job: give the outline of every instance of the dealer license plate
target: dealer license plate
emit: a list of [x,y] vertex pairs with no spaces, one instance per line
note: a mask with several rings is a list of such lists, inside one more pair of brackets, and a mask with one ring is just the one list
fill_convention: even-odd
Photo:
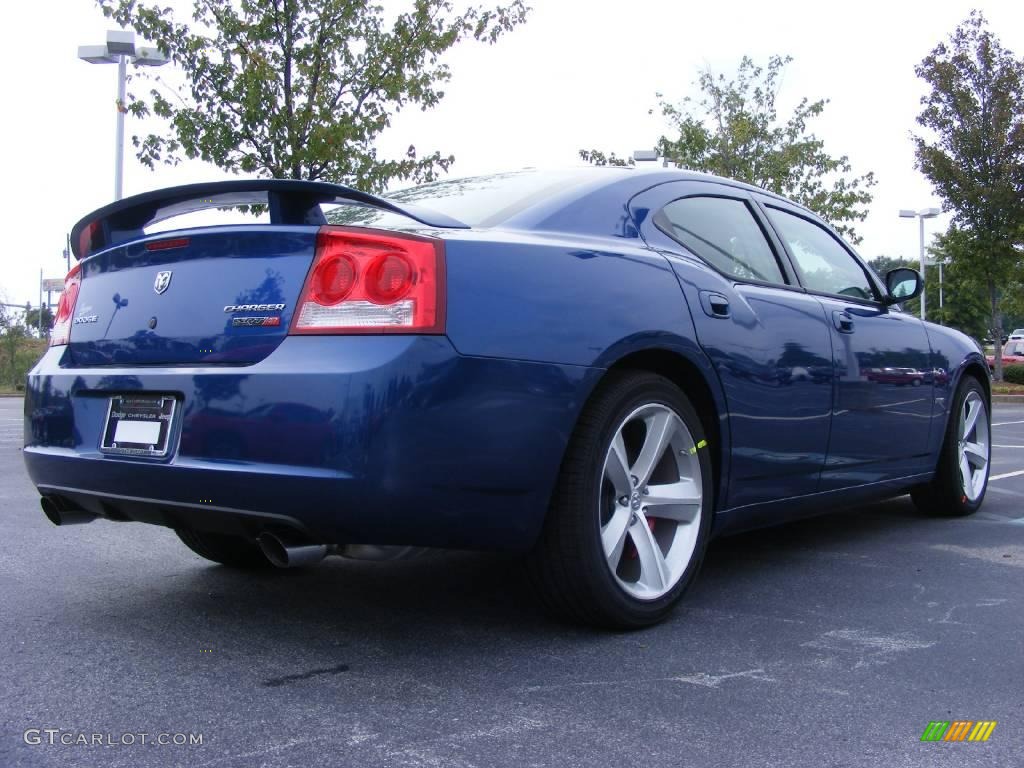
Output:
[[167,396],[139,395],[111,396],[100,448],[105,453],[125,454],[152,457],[163,457],[167,455],[176,406],[175,398]]

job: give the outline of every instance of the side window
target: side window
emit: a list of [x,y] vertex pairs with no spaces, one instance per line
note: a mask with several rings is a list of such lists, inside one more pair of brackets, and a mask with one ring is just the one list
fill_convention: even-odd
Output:
[[804,286],[809,290],[867,300],[873,300],[877,298],[872,284],[864,270],[854,258],[827,230],[804,218],[772,207],[767,207],[768,215],[792,255]]
[[722,272],[744,281],[756,281],[780,284],[786,283],[776,257],[759,225],[745,202],[735,199],[716,197],[688,197],[670,203],[654,216],[654,222],[661,230]]

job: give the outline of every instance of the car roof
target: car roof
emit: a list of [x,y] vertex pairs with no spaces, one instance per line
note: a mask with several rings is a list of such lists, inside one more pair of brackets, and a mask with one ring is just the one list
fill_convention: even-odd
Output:
[[[643,162],[642,164],[626,166],[601,166],[589,165],[560,168],[527,168],[504,172],[509,175],[532,175],[539,178],[549,177],[553,180],[560,177],[572,176],[580,183],[597,186],[607,186],[616,185],[625,180],[633,181],[641,189],[664,183],[675,181],[695,181],[715,183],[733,187],[760,194],[791,204],[803,207],[788,198],[752,184],[700,171],[666,166],[651,162]],[[454,179],[451,181],[464,181],[482,177],[467,177],[465,180]]]
[[555,174],[567,174],[572,183],[560,193],[539,201],[505,220],[501,225],[513,228],[588,232],[592,234],[622,234],[607,231],[607,223],[621,220],[623,203],[643,192],[657,186],[674,182],[696,182],[731,187],[741,191],[762,195],[815,215],[802,205],[779,195],[747,183],[697,171],[663,167],[646,163],[642,166],[615,167],[605,166],[589,166],[560,171],[529,169],[517,172],[535,174],[539,179],[556,178]]
[[[506,228],[516,230],[537,230],[575,232],[599,235],[616,234],[607,230],[610,224],[621,220],[623,204],[642,192],[662,184],[686,181],[711,183],[767,196],[806,211],[804,207],[788,199],[746,183],[696,171],[672,168],[646,163],[639,166],[579,166],[563,168],[527,168],[459,178],[447,178],[387,193],[385,197],[399,206],[412,204],[452,217],[476,229]],[[415,224],[392,212],[348,206],[326,213],[330,223],[399,228],[417,228]]]

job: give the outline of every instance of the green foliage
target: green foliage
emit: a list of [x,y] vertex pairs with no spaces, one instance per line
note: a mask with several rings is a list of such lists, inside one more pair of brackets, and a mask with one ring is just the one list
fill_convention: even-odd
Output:
[[524,20],[529,8],[520,0],[489,9],[475,5],[456,13],[450,0],[416,0],[387,27],[382,6],[343,0],[197,0],[191,22],[178,21],[172,9],[133,0],[95,0],[106,15],[157,44],[187,76],[187,93],[182,95],[169,89],[156,71],[141,70],[136,75],[153,86],[147,95],[132,94],[126,109],[138,116],[154,114],[168,122],[165,133],[132,138],[140,161],[151,168],[160,163],[176,164],[183,155],[208,161],[228,171],[282,178],[324,179],[355,184],[369,191],[381,191],[391,179],[429,181],[455,160],[436,151],[422,157],[413,146],[399,159],[379,159],[373,144],[399,110],[412,105],[426,110],[441,101],[450,72],[440,57],[459,42],[470,39],[491,43]]
[[1018,268],[1007,282],[1001,294],[1000,308],[1003,318],[1003,328],[1007,330],[1024,327],[1024,268]]
[[31,338],[19,318],[15,318],[0,306],[0,390],[23,390],[27,373],[46,350],[48,341]]
[[824,218],[854,242],[860,242],[851,223],[864,220],[875,180],[872,173],[854,177],[847,155],[835,157],[824,150],[824,143],[808,130],[808,123],[823,112],[827,101],[802,99],[788,118],[780,120],[776,104],[783,69],[792,58],[773,56],[763,68],[744,56],[733,78],[707,70],[701,73],[696,84],[702,93],[698,101],[688,97],[675,106],[658,93],[661,111],[672,127],[673,135],[660,137],[657,146],[659,153],[675,165],[744,181],[798,201]]
[[1015,364],[1008,366],[1004,369],[1004,380],[1010,383],[1024,385],[1024,365]]
[[[928,249],[930,262],[925,269],[925,289],[928,320],[956,329],[979,340],[989,336],[989,313],[984,286],[970,268],[970,257],[964,257],[963,249],[971,247],[970,239],[953,225],[947,232],[935,237],[933,246]],[[881,278],[889,271],[898,267],[907,267],[920,271],[920,262],[879,255],[868,263]],[[901,305],[906,313],[920,316],[920,299],[916,298]],[[940,303],[940,261],[942,266]]]
[[871,267],[878,277],[884,280],[886,273],[897,268],[909,268],[919,270],[920,264],[916,261],[910,261],[900,258],[881,255],[869,260],[867,264]]
[[[24,325],[28,328],[33,330],[33,332],[38,333],[40,317],[40,308],[29,309],[25,316]],[[41,310],[42,316],[42,334],[45,336],[52,327],[54,318],[53,312],[49,307],[43,306]]]
[[1000,335],[1003,329],[1001,307],[1005,287],[1021,281],[1021,238],[1024,231],[1024,63],[1001,45],[979,12],[972,12],[945,43],[941,43],[916,67],[916,74],[927,82],[931,90],[923,98],[918,123],[930,133],[914,137],[917,165],[944,201],[944,207],[952,212],[955,229],[948,233],[946,245],[951,251],[950,269],[959,269],[983,289],[996,342],[996,379],[1001,378]]
[[590,150],[579,150],[579,156],[583,161],[598,166],[611,166],[624,167],[636,165],[633,157],[625,158],[620,158],[612,151],[609,155],[595,148]]
[[[929,249],[930,257],[936,264],[929,267],[926,282],[928,319],[957,329],[977,339],[982,339],[990,333],[990,317],[985,285],[972,267],[974,242],[971,236],[955,225],[951,225],[947,232],[935,237],[934,246]],[[939,307],[939,276],[938,261],[943,264],[942,282],[944,305]]]
[[[885,275],[896,268],[910,268],[920,272],[920,263],[916,261],[910,261],[900,258],[881,255],[868,261],[868,265],[884,283]],[[920,316],[920,299],[916,298],[900,304],[904,311],[910,314]]]

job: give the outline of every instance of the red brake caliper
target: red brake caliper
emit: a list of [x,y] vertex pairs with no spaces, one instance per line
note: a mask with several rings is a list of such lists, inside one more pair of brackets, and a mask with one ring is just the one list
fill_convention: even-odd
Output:
[[[638,559],[638,552],[632,538],[629,538],[626,543],[625,556],[629,559]],[[654,532],[656,519],[648,516],[646,519],[649,530],[653,533]]]

